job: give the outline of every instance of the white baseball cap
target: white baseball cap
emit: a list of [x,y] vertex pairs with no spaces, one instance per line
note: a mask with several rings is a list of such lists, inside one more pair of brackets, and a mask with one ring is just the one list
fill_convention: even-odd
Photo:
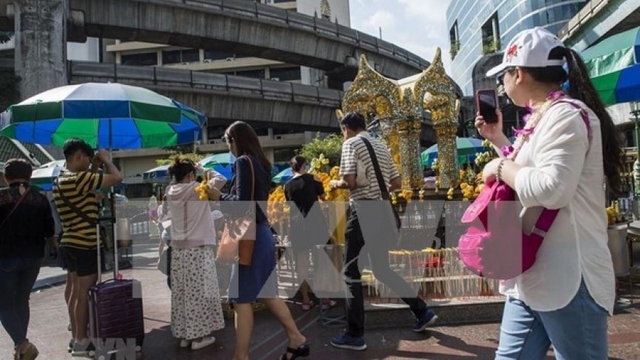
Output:
[[501,64],[489,70],[486,74],[487,77],[493,76],[511,67],[536,67],[563,66],[566,60],[548,59],[551,50],[557,47],[565,47],[560,39],[548,31],[540,27],[535,28],[522,31],[515,36],[507,46],[503,56],[503,60]]

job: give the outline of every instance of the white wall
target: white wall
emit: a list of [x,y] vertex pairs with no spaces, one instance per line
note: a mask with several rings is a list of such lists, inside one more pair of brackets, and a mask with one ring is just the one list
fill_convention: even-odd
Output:
[[[338,24],[350,27],[350,21],[349,0],[328,0],[331,12],[331,21],[335,22],[337,17]],[[315,12],[319,18],[321,15],[321,0],[297,0],[297,11],[300,13],[313,16]]]
[[631,114],[631,103],[621,103],[613,105],[606,107],[613,120],[615,124],[619,124],[632,121],[633,116]]
[[[350,27],[350,21],[349,0],[328,0],[331,16],[330,21],[335,22],[337,18],[338,24]],[[317,81],[324,78],[324,72],[301,66],[301,83],[303,84],[322,87],[327,85],[322,81]],[[316,14],[319,19],[321,16],[321,0],[297,0],[297,12],[312,16]]]
[[67,56],[68,60],[83,61],[88,61],[99,62],[99,55],[100,51],[99,46],[99,38],[87,38],[87,42],[83,43],[67,42]]
[[[86,43],[67,42],[67,56],[68,60],[85,61],[99,61],[99,40],[96,38],[88,38]],[[10,41],[4,44],[0,44],[0,50],[9,50],[15,48],[15,42],[13,38]]]

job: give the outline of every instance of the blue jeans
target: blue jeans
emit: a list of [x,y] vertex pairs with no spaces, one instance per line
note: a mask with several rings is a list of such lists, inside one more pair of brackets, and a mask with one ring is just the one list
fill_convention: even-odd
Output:
[[0,321],[7,332],[13,341],[16,348],[26,340],[27,330],[30,318],[29,300],[30,294],[39,272],[42,260],[41,258],[0,258]]
[[604,360],[608,358],[608,346],[607,331],[608,312],[596,303],[589,293],[583,280],[577,293],[568,305],[561,309],[547,312],[535,311],[519,300],[511,298],[507,299],[502,320],[499,346],[496,352],[496,360],[510,359],[529,360],[545,359],[549,346],[553,345],[556,359],[563,360]]

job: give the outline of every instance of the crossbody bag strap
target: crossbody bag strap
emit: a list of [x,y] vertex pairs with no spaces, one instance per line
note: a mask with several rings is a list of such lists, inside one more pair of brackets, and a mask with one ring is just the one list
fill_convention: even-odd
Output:
[[384,181],[375,152],[370,142],[363,136],[360,137],[367,148],[372,162],[376,176],[378,184],[379,185],[382,197],[385,200],[389,200],[390,196],[387,187],[384,182]]
[[[559,209],[553,209],[553,210],[545,208],[540,215],[531,233],[544,238],[551,227],[555,219],[559,212]],[[588,153],[592,138],[592,132],[587,111],[582,107],[567,99],[561,99],[557,101],[552,105],[560,103],[565,103],[569,104],[580,111],[581,117],[587,128],[589,144]]]
[[250,200],[253,201],[255,200],[255,171],[253,163],[250,156],[246,156],[249,161],[251,170],[252,182],[252,187],[251,196]]
[[23,194],[19,197],[17,201],[11,210],[7,215],[0,225],[0,229],[4,226],[18,207],[23,201],[30,190],[30,187],[28,187]]
[[97,226],[97,220],[89,217],[83,212],[74,204],[69,200],[63,192],[59,184],[59,179],[56,179],[55,184],[56,184],[56,188],[61,199],[64,203],[67,206],[75,213],[86,222],[92,226]]
[[[250,201],[251,202],[255,200],[255,172],[253,163],[250,156],[246,155],[244,155],[249,162],[251,170],[252,184],[251,194]],[[235,178],[233,186],[236,190],[237,192],[237,185],[238,181],[239,181],[237,176],[235,176]],[[248,207],[247,214],[253,213],[252,212],[252,204],[250,203]]]

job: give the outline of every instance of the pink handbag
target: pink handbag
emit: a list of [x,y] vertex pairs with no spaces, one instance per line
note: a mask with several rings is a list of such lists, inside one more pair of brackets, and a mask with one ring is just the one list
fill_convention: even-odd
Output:
[[[513,278],[523,273],[532,267],[536,260],[536,255],[547,233],[551,227],[560,209],[551,210],[544,208],[530,234],[524,234],[519,214],[515,191],[505,184],[497,181],[490,186],[485,186],[479,195],[467,209],[461,220],[463,224],[468,224],[468,229],[460,238],[458,246],[459,257],[466,267],[478,275],[487,278],[504,280]],[[568,103],[581,110],[581,114],[588,130],[590,140],[591,134],[588,116],[585,110],[579,106],[567,100],[560,100],[555,103],[563,102]],[[516,240],[520,234],[521,240]]]

